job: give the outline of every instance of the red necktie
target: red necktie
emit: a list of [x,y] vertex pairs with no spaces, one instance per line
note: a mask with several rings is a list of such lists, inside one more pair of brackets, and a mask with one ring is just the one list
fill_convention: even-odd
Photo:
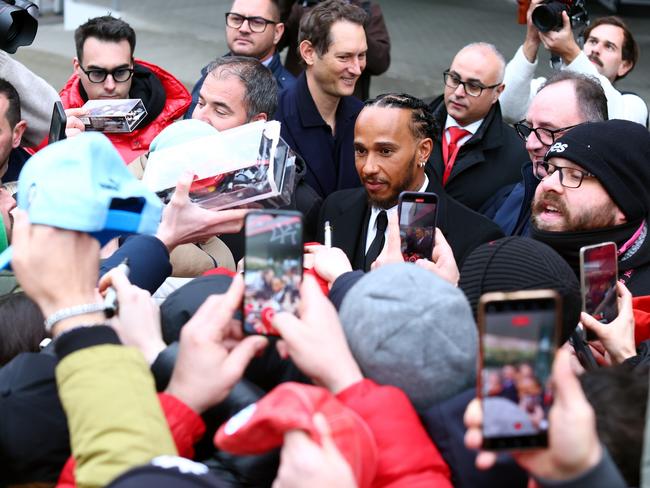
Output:
[[448,143],[443,135],[443,143],[442,147],[443,159],[445,163],[445,168],[443,176],[443,185],[446,183],[450,175],[460,146],[457,145],[458,141],[464,137],[471,134],[469,131],[456,127],[450,127],[447,129],[449,132],[449,138]]

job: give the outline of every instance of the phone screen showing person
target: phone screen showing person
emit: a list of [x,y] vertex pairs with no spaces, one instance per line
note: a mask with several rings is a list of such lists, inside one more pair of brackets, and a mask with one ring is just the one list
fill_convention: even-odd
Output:
[[54,105],[49,134],[48,145],[66,138],[65,129],[66,131],[67,118],[62,103],[58,101],[54,103]]
[[302,233],[302,216],[299,212],[279,211],[257,211],[247,214],[245,221],[245,270],[244,274],[245,288],[243,309],[244,331],[249,334],[278,335],[271,323],[276,312],[284,311],[297,315],[300,300],[299,289],[302,279],[303,240]]
[[552,363],[557,343],[556,335],[558,330],[559,300],[555,292],[547,290],[507,293],[489,293],[480,298],[479,325],[481,332],[481,364],[479,378],[479,395],[482,401],[483,413],[483,448],[492,450],[529,448],[547,445],[548,415],[552,402],[550,383]]
[[401,192],[399,199],[399,205],[398,209],[400,234],[401,250],[404,260],[413,262],[419,259],[431,259],[434,246],[438,197],[433,193]]
[[614,320],[618,314],[616,284],[618,279],[617,248],[616,244],[611,241],[593,246],[588,246],[581,248],[580,253],[581,286],[584,311],[603,323],[608,323]]

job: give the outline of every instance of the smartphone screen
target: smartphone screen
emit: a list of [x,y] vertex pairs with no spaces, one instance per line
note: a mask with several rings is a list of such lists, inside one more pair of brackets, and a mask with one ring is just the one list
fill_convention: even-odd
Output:
[[49,134],[48,145],[66,138],[65,130],[66,128],[67,118],[61,102],[57,100],[54,104]]
[[249,334],[278,335],[271,323],[273,316],[281,310],[297,315],[299,302],[299,289],[302,278],[302,258],[303,254],[302,217],[298,212],[264,211],[248,213],[245,222],[245,270],[244,274],[245,290],[243,310],[244,324],[244,331]]
[[556,347],[559,312],[557,295],[552,291],[542,290],[510,293],[492,293],[481,296],[479,319],[481,334],[481,366],[479,378],[479,395],[482,399],[483,413],[483,448],[488,449],[516,449],[543,446],[547,445],[548,415],[552,402],[550,383],[551,368]]
[[431,259],[434,243],[436,223],[438,196],[433,193],[401,192],[399,199],[399,219],[401,250],[404,260],[413,262],[419,259]]
[[594,246],[581,247],[580,254],[583,310],[602,323],[608,323],[614,320],[618,314],[616,286],[618,278],[617,253],[617,246],[612,241]]

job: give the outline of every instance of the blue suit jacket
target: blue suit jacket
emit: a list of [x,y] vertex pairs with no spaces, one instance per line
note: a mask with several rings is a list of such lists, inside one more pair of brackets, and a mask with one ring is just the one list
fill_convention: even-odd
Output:
[[309,91],[305,74],[303,72],[298,78],[293,86],[280,93],[279,106],[274,118],[282,123],[281,136],[306,162],[307,170],[304,180],[324,198],[334,191],[357,187],[361,185],[354,163],[354,151],[353,147],[354,129],[356,118],[363,107],[363,103],[353,96],[341,97],[336,114],[336,132],[333,136],[330,126],[322,118]]

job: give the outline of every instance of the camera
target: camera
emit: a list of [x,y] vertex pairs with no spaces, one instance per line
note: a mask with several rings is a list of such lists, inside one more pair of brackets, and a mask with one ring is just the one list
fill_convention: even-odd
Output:
[[38,6],[31,2],[24,0],[0,0],[0,49],[13,54],[21,46],[26,46],[31,44],[35,37],[38,25],[37,19],[38,15]]
[[562,12],[566,11],[573,27],[588,24],[588,15],[584,5],[584,0],[546,0],[532,11],[532,21],[539,31],[546,32],[553,30],[559,31],[562,27],[563,23],[562,18]]

